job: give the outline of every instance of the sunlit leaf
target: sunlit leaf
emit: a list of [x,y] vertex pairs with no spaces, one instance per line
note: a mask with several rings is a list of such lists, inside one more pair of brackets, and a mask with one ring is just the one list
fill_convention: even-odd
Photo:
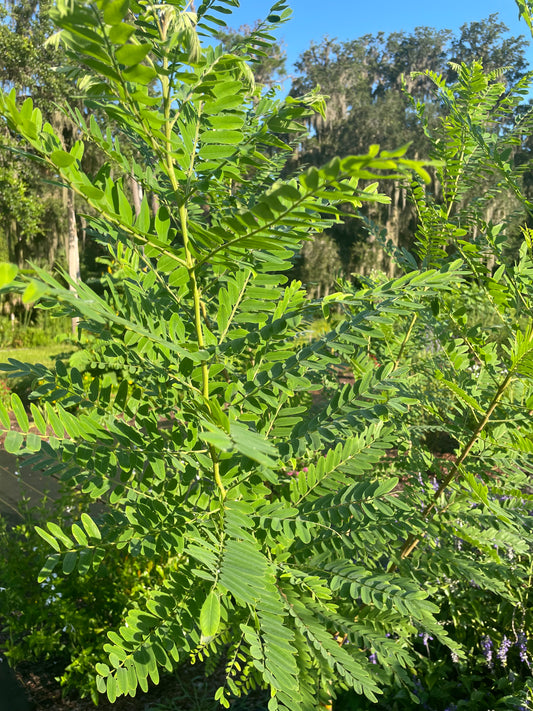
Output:
[[220,623],[220,600],[218,595],[215,591],[211,591],[208,595],[202,606],[200,613],[200,618],[199,622],[202,635],[206,638],[212,637],[217,633]]

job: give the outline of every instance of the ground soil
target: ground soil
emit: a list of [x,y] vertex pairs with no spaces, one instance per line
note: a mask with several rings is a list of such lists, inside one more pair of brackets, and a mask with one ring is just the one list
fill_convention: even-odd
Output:
[[[217,711],[221,708],[213,699],[214,694],[222,679],[221,675],[206,679],[202,665],[192,667],[185,665],[172,674],[162,676],[159,685],[151,687],[146,694],[139,690],[135,697],[121,697],[112,704],[102,694],[98,704],[98,711]],[[0,673],[0,711],[95,711],[95,707],[90,698],[81,699],[71,695],[65,696],[56,678],[62,671],[61,667],[50,662],[20,664],[10,675],[11,679],[7,683]],[[235,711],[267,711],[268,693],[259,690],[244,699],[236,699],[231,708]]]
[[[56,678],[63,670],[50,662],[19,665],[15,671],[15,677],[18,683],[20,692],[24,695],[27,711],[94,711],[95,707],[90,698],[81,699],[74,696],[65,696]],[[138,692],[134,698],[126,697],[117,699],[113,705],[102,695],[97,708],[102,711],[145,711],[161,707],[163,703],[167,703],[175,696],[180,696],[180,691],[174,676],[162,680],[159,686],[151,689],[146,693]],[[0,711],[13,711],[11,704],[16,700],[12,698],[0,702]],[[188,711],[187,706],[182,706],[183,711]]]

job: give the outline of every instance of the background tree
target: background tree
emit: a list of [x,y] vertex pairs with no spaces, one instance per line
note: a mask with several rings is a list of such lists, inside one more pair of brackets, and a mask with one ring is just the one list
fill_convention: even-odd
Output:
[[[307,49],[295,65],[300,75],[295,79],[290,93],[292,97],[318,86],[329,97],[326,118],[314,117],[309,140],[303,142],[295,161],[297,165],[316,165],[332,156],[360,152],[373,141],[389,149],[410,143],[409,153],[413,158],[428,154],[430,147],[424,131],[413,110],[413,102],[422,102],[426,121],[432,128],[447,109],[433,98],[426,70],[443,73],[451,82],[455,75],[447,62],[457,60],[469,62],[480,54],[488,69],[508,66],[505,79],[511,84],[525,73],[525,37],[506,37],[508,28],[492,14],[486,20],[463,25],[458,36],[454,37],[451,31],[420,27],[410,34],[401,33],[366,35],[355,40],[340,43],[327,38]],[[408,185],[390,183],[379,186],[391,198],[388,205],[371,205],[359,212],[366,220],[352,220],[330,231],[338,246],[340,258],[338,270],[348,274],[353,271],[366,272],[373,268],[382,269],[391,274],[393,267],[389,250],[401,247],[410,248],[413,243],[417,217],[407,199]],[[514,120],[509,117],[506,125],[510,128]]]
[[[524,35],[514,36],[506,36],[509,30],[507,26],[498,20],[498,13],[493,13],[484,20],[463,24],[460,28],[460,35],[452,38],[449,53],[449,60],[458,63],[464,62],[468,64],[474,61],[480,61],[485,71],[489,72],[497,69],[506,68],[505,77],[507,83],[511,85],[517,82],[528,71],[528,65],[525,55],[525,50],[529,44]],[[454,80],[457,75],[453,68],[449,68],[448,80]]]
[[250,54],[250,64],[256,82],[262,86],[271,87],[279,83],[287,75],[286,66],[286,53],[283,45],[265,32],[265,24],[258,19],[253,26],[243,25],[236,29],[228,27],[222,29],[217,33],[217,37],[226,49],[236,48],[242,46],[246,40],[248,50]]
[[[73,278],[80,278],[80,261],[79,234],[83,231],[83,243],[87,248],[87,260],[83,270],[87,277],[87,266],[95,268],[92,245],[83,229],[83,222],[76,214],[76,199],[69,189],[57,181],[57,174],[29,153],[24,153],[19,149],[20,138],[4,126],[0,135],[0,179],[4,189],[0,195],[0,239],[9,258],[21,267],[31,261],[52,269],[59,265],[65,267]],[[75,87],[67,72],[63,71],[65,60],[65,50],[56,42],[50,42],[55,27],[50,18],[51,1],[16,0],[15,2],[3,2],[0,9],[0,85],[5,90],[15,89],[17,100],[21,101],[30,96],[39,103],[43,116],[61,135],[65,150],[70,150],[76,139],[74,124],[64,111],[67,103],[74,106],[80,93]],[[89,147],[83,161],[89,166],[98,160],[93,148]]]
[[[22,267],[30,258],[44,264],[54,265],[61,253],[65,254],[66,216],[66,198],[59,189],[45,182],[51,176],[41,163],[30,161],[17,150],[18,139],[4,128],[0,137],[0,155],[2,190],[0,201],[0,236],[9,258]],[[50,1],[39,3],[23,0],[15,2],[3,2],[0,8],[0,84],[4,90],[14,88],[19,100],[31,96],[38,100],[47,121],[55,122],[60,118],[59,105],[71,90],[64,74],[55,71],[64,61],[64,51],[45,42],[54,30],[49,15]]]

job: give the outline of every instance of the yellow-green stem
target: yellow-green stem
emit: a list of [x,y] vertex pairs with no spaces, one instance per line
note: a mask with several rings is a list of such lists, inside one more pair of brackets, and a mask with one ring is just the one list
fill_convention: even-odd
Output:
[[407,343],[412,333],[415,324],[417,319],[418,314],[415,312],[412,317],[409,326],[402,343],[399,352],[394,364],[394,371],[398,368],[405,349]]
[[[185,254],[191,281],[194,309],[195,329],[199,348],[203,349],[205,345],[202,326],[201,300],[195,273],[193,269],[193,261],[189,246],[187,223],[187,211],[183,204],[179,210]],[[220,474],[220,468],[215,447],[209,444],[210,455],[213,463],[213,473],[216,484],[223,499],[226,497],[226,491],[223,485]],[[209,407],[209,368],[207,363],[203,362],[201,367],[202,373],[202,393]]]
[[[184,203],[179,206],[179,214],[186,264],[189,274],[192,291],[194,310],[195,329],[199,349],[203,349],[205,345],[202,324],[202,305],[195,270],[195,266],[190,247],[188,229],[188,216],[186,207]],[[164,101],[166,152],[166,165],[168,173],[174,192],[178,195],[178,183],[175,172],[171,149],[172,127],[170,120],[171,101],[170,96],[170,83],[167,74],[161,77]],[[213,477],[223,500],[226,496],[226,491],[223,485],[220,474],[220,467],[215,447],[209,444],[209,450],[213,466]],[[209,368],[207,362],[202,362],[201,368],[202,376],[202,394],[209,408]],[[160,28],[161,38],[165,40],[168,25],[164,23]],[[163,61],[164,69],[168,69],[168,61],[166,56]]]
[[[510,371],[499,387],[485,415],[475,430],[470,439],[463,449],[458,459],[449,473],[441,483],[432,500],[425,508],[422,515],[424,518],[428,518],[434,511],[436,507],[438,498],[457,476],[462,465],[470,453],[472,448],[489,421],[491,416],[498,404],[511,381],[512,377],[512,371]],[[411,535],[404,544],[400,552],[400,559],[405,559],[410,555],[420,542],[421,538]],[[396,564],[392,564],[389,568],[389,572],[396,570]]]

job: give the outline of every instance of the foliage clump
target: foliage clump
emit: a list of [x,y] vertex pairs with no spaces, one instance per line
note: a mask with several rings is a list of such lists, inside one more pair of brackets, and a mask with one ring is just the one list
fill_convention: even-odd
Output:
[[[500,176],[498,185],[524,201],[496,129],[501,112],[523,89],[505,97],[494,73],[486,75],[479,64],[457,66],[458,82],[449,88],[440,76],[426,75],[449,109],[431,168],[445,188],[440,203],[424,192],[427,170],[402,149],[339,158],[291,177],[279,177],[311,113],[324,113],[324,100],[315,93],[281,102],[255,85],[247,62],[289,12],[279,1],[251,39],[230,50],[207,43],[235,1],[206,0],[194,14],[180,0],[166,5],[100,0],[94,4],[59,2],[54,15],[62,40],[78,63],[77,80],[95,116],[72,110],[80,136],[69,151],[29,98],[20,108],[11,94],[0,95],[0,115],[91,208],[86,217],[113,264],[103,295],[63,274],[63,281],[38,268],[29,276],[6,264],[0,270],[1,284],[59,314],[79,319],[79,329],[98,337],[90,380],[58,361],[55,370],[10,360],[7,370],[37,379],[31,409],[35,429],[16,394],[11,403],[19,428],[11,429],[7,409],[0,407],[8,451],[21,454],[100,504],[67,527],[50,522],[36,530],[53,550],[39,576],[44,581],[60,567],[66,575],[95,573],[124,550],[144,568],[156,564],[162,575],[148,583],[107,636],[107,661],[96,664],[97,688],[111,699],[143,689],[184,660],[223,659],[225,678],[214,697],[224,706],[257,686],[270,688],[269,709],[312,710],[347,688],[374,703],[385,688],[403,688],[408,699],[417,700],[411,672],[431,641],[458,666],[481,653],[483,641],[525,640],[532,539],[529,480],[533,433],[529,414],[533,401],[533,269],[531,236],[527,229],[517,263],[504,262],[505,230],[461,202],[475,181],[474,161]],[[376,179],[409,178],[420,216],[416,252],[396,254],[403,275],[340,283],[337,291],[315,301],[285,275],[303,241],[343,219],[347,207],[388,200],[377,192]],[[473,284],[483,295],[483,306],[502,327],[501,338],[493,338],[471,314],[464,296]],[[494,630],[479,610],[480,598],[508,611],[505,629]],[[86,143],[96,144],[107,160],[94,176],[80,168]],[[453,446],[450,458],[436,456],[432,434],[444,432]],[[132,176],[144,194],[138,211],[132,210],[125,185]],[[509,691],[510,707],[527,697],[524,675]],[[328,327],[313,338],[313,323],[321,315]],[[120,373],[118,388],[106,384],[107,371]],[[465,614],[474,637],[463,637]],[[126,154],[123,140],[136,148]]]

